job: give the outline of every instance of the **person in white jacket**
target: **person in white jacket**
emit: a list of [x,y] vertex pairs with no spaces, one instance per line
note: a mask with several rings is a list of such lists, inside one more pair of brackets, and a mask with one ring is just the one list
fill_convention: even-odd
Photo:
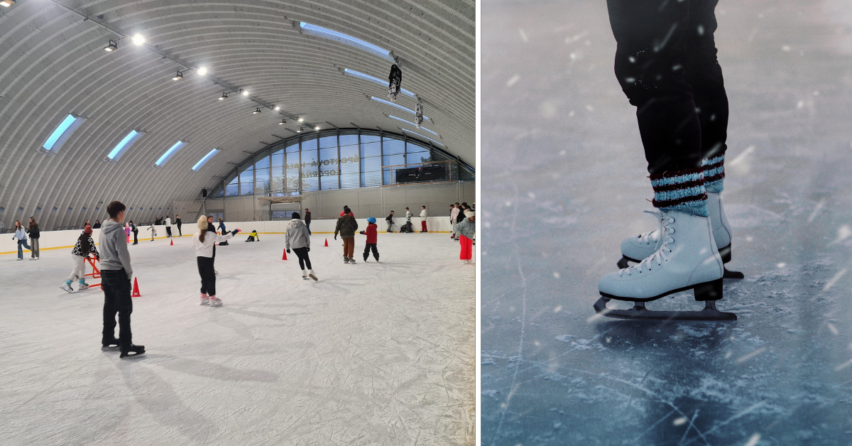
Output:
[[167,216],[165,219],[165,223],[164,223],[166,227],[167,237],[170,238],[172,237],[172,229],[171,227],[172,223],[170,217]]
[[223,235],[219,235],[212,231],[208,231],[208,222],[207,217],[202,215],[198,220],[197,224],[199,231],[193,237],[197,260],[198,269],[201,279],[201,286],[200,305],[209,305],[215,307],[222,306],[222,301],[216,295],[216,279],[213,260],[214,247],[216,243],[226,241],[232,238],[232,237],[241,230],[237,229]]
[[457,202],[451,205],[450,221],[452,229],[451,232],[451,239],[455,239],[457,235],[458,216],[460,211],[459,206],[461,205]]
[[421,233],[426,233],[428,232],[427,227],[427,213],[426,206],[421,206],[420,219],[421,217]]
[[291,248],[297,255],[302,273],[303,280],[307,280],[309,276],[314,282],[318,280],[312,269],[309,253],[310,249],[310,233],[305,223],[301,220],[298,212],[293,212],[291,220],[285,234],[285,246],[287,253],[291,253]]

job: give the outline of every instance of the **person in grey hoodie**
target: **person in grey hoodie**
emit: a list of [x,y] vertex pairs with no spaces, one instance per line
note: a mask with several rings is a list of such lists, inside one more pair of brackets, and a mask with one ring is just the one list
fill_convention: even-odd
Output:
[[[130,318],[132,312],[131,283],[133,273],[124,230],[124,221],[126,208],[124,204],[118,201],[112,201],[106,209],[110,217],[103,225],[99,239],[99,243],[101,250],[101,267],[102,285],[105,296],[105,302],[103,312],[103,331],[102,346],[109,349],[118,344],[121,352],[120,358],[139,356],[145,353],[145,346],[133,345]],[[115,315],[118,314],[118,324],[120,328],[120,335],[117,341],[113,333],[116,325]]]
[[309,257],[310,245],[310,233],[305,223],[301,220],[298,212],[293,212],[291,221],[286,231],[285,242],[285,246],[288,253],[293,249],[298,257],[303,279],[307,281],[308,277],[316,281],[318,280],[312,269],[311,262]]

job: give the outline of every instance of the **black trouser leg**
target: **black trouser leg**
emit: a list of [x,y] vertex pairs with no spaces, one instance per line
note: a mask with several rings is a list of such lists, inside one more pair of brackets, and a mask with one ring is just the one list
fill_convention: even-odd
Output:
[[365,249],[363,254],[365,262],[368,259],[370,251],[372,251],[373,256],[378,262],[379,258],[379,254],[377,248],[377,244],[366,244]]
[[181,230],[182,225],[177,225],[177,228],[179,232],[179,237],[182,237],[182,228]]
[[133,231],[134,237],[134,244],[138,244],[138,231]]
[[201,280],[201,287],[200,292],[214,297],[216,293],[216,281],[213,263],[214,263],[212,258],[202,257],[197,257],[197,261],[198,269]]
[[312,268],[311,263],[307,249],[308,248],[295,248],[293,251],[295,252],[299,260],[300,269],[305,270],[306,266],[310,271]]
[[167,237],[172,237],[172,235],[171,226],[166,226]]
[[[701,164],[701,130],[692,87],[685,78],[689,52],[688,41],[700,30],[689,26],[693,4],[708,3],[708,0],[663,1],[653,0],[607,0],[610,22],[617,45],[615,60],[615,74],[630,103],[637,107],[638,124],[650,173],[698,168]],[[708,33],[713,31],[706,29],[700,32]]]
[[105,298],[103,317],[103,325],[102,340],[106,341],[114,339],[114,334],[116,313],[118,313],[118,323],[120,330],[119,342],[121,346],[130,346],[132,342],[132,335],[130,317],[132,310],[132,302],[130,281],[123,269],[117,271],[107,270],[101,270],[102,282]]

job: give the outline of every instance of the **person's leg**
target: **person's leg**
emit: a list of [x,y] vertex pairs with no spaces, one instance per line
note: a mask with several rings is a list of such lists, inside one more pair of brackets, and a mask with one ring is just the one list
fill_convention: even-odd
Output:
[[354,258],[355,240],[354,238],[349,238],[349,243],[348,254],[350,258]]
[[363,258],[365,262],[366,262],[369,256],[370,248],[371,244],[365,244],[365,247],[363,253]]
[[114,276],[115,271],[102,271],[102,285],[104,293],[103,323],[102,340],[103,343],[110,342],[115,339],[116,313],[118,312],[117,297],[118,289],[117,291]]
[[32,239],[31,258],[38,258],[39,256],[39,239]]
[[379,253],[377,249],[377,244],[371,244],[371,249],[374,257],[376,261],[379,261]]
[[310,229],[310,222],[307,222],[306,225],[307,229],[309,233],[310,236],[312,233]]
[[297,256],[299,263],[300,269],[304,271],[305,269],[305,263],[304,259],[306,252],[306,248],[294,248],[293,250]]
[[206,287],[206,263],[209,263],[204,259],[208,258],[197,256],[197,264],[199,275],[201,282],[200,294],[208,294],[208,291]]
[[133,306],[131,294],[131,286],[130,279],[128,278],[124,269],[118,271],[115,278],[116,282],[115,287],[117,294],[118,324],[120,329],[119,339],[120,345],[129,346],[132,344],[131,316]]
[[166,229],[167,237],[171,237],[172,233],[171,235],[171,228],[170,226],[166,226]]
[[312,270],[312,267],[309,255],[307,248],[302,248],[304,251],[304,258],[305,266],[306,266],[308,270]]
[[182,237],[182,225],[178,225],[177,228],[179,232],[179,237]]
[[19,240],[17,244],[18,248],[18,259],[23,259],[23,253],[22,242]]

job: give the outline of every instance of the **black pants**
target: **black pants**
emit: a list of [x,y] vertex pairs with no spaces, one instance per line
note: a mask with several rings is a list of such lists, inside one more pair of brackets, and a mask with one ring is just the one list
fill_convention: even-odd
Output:
[[128,347],[132,342],[132,334],[130,322],[130,316],[132,312],[131,284],[125,270],[120,270],[101,270],[102,282],[105,299],[103,314],[103,326],[102,339],[105,343],[114,339],[114,332],[116,325],[116,312],[118,315],[118,324],[120,328],[119,345]]
[[172,237],[172,235],[171,226],[166,226],[167,237]]
[[209,296],[216,296],[216,281],[213,258],[201,257],[197,257],[197,261],[198,269],[201,280],[201,285],[200,292]]
[[610,22],[617,44],[615,60],[615,74],[630,103],[637,107],[638,124],[650,173],[698,168],[702,159],[724,154],[727,148],[728,102],[713,35],[717,28],[714,10],[719,0],[687,0],[679,1],[641,0],[607,0]]
[[370,251],[372,250],[372,253],[374,257],[378,262],[379,258],[379,253],[377,249],[377,244],[369,244],[369,243],[365,245],[365,249],[363,253],[364,261],[368,259]]
[[303,271],[307,266],[307,269],[312,270],[311,262],[309,257],[308,248],[294,248],[293,250],[296,254],[298,258],[300,267]]
[[392,232],[393,221],[387,221],[388,225],[388,227],[387,232],[390,233]]
[[133,231],[134,239],[134,243],[132,244],[138,244],[138,230],[134,230],[136,231]]
[[179,237],[182,237],[182,229],[181,231],[182,224],[177,224],[177,228],[179,232]]

